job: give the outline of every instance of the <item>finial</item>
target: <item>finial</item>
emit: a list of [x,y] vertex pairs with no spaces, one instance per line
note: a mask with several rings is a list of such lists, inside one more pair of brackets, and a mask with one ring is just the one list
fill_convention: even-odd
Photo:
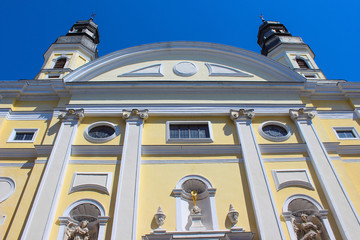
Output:
[[164,231],[164,229],[162,229],[162,225],[164,224],[166,217],[165,213],[162,210],[161,206],[159,206],[157,211],[155,215],[154,215],[156,222],[158,226],[158,228],[153,231]]
[[266,22],[265,21],[263,14],[259,14],[261,15],[259,16],[262,21],[262,22]]
[[93,13],[92,12],[90,20],[93,20],[96,15],[97,14]]

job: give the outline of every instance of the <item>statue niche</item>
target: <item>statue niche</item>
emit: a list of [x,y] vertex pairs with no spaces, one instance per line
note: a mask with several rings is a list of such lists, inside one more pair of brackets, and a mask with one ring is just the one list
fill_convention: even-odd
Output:
[[291,213],[291,222],[297,238],[299,240],[331,240],[325,228],[320,216],[319,211],[313,204],[305,199],[296,199],[289,203],[289,209]]
[[94,240],[98,239],[99,226],[99,222],[98,218],[101,214],[99,209],[94,205],[89,203],[86,203],[75,206],[70,212],[70,216],[69,223],[67,224],[63,240]]

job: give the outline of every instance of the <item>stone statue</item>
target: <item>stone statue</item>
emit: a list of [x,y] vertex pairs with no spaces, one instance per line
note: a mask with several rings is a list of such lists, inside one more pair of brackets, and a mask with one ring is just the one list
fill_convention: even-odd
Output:
[[191,190],[191,194],[194,205],[191,210],[191,214],[196,215],[202,214],[201,213],[201,209],[197,206],[196,202],[197,204],[197,191],[193,190],[192,192]]
[[157,212],[154,217],[155,217],[156,222],[158,226],[158,228],[154,230],[162,230],[162,225],[164,224],[166,217],[165,213],[162,210],[160,205],[157,211]]
[[64,240],[90,240],[89,233],[87,226],[89,222],[86,220],[82,220],[80,226],[77,224],[73,222],[69,222],[65,231]]
[[292,220],[291,220],[294,230],[296,233],[299,240],[320,240],[322,239],[321,235],[322,231],[321,230],[323,227],[321,222],[315,215],[311,215],[311,220],[309,220],[309,216],[306,214],[301,214],[301,223],[297,222],[295,218],[296,217],[292,217]]
[[232,204],[230,204],[228,215],[228,217],[233,225],[232,228],[237,227],[236,225],[238,221],[239,212],[235,210]]

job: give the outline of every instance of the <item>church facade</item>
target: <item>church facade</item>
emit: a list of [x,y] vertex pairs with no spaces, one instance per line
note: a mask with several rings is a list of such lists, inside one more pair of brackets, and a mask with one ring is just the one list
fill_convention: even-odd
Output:
[[44,54],[44,64],[34,80],[0,81],[0,239],[85,239],[156,240],[215,239],[219,240],[262,239],[357,239],[360,234],[360,125],[360,84],[328,79],[314,61],[315,55],[300,37],[292,36],[282,23],[265,20],[259,28],[258,43],[262,49],[260,54],[229,46],[202,42],[168,42],[142,45],[118,51],[98,58],[97,46],[99,42],[98,26],[91,20],[76,22],[65,36],[60,36]]

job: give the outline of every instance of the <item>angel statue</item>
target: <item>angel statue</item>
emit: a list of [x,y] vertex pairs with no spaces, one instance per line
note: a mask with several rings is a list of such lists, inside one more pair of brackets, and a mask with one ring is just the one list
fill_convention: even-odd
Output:
[[309,220],[309,216],[308,215],[303,213],[302,215],[301,213],[301,223],[297,222],[294,216],[291,221],[291,222],[299,240],[321,240],[326,238],[322,238],[322,232],[323,226],[321,222],[315,215],[311,215],[311,220]]
[[77,224],[73,222],[69,222],[69,223],[67,226],[63,240],[90,240],[89,233],[87,226],[89,222],[86,220],[82,220],[80,226]]

